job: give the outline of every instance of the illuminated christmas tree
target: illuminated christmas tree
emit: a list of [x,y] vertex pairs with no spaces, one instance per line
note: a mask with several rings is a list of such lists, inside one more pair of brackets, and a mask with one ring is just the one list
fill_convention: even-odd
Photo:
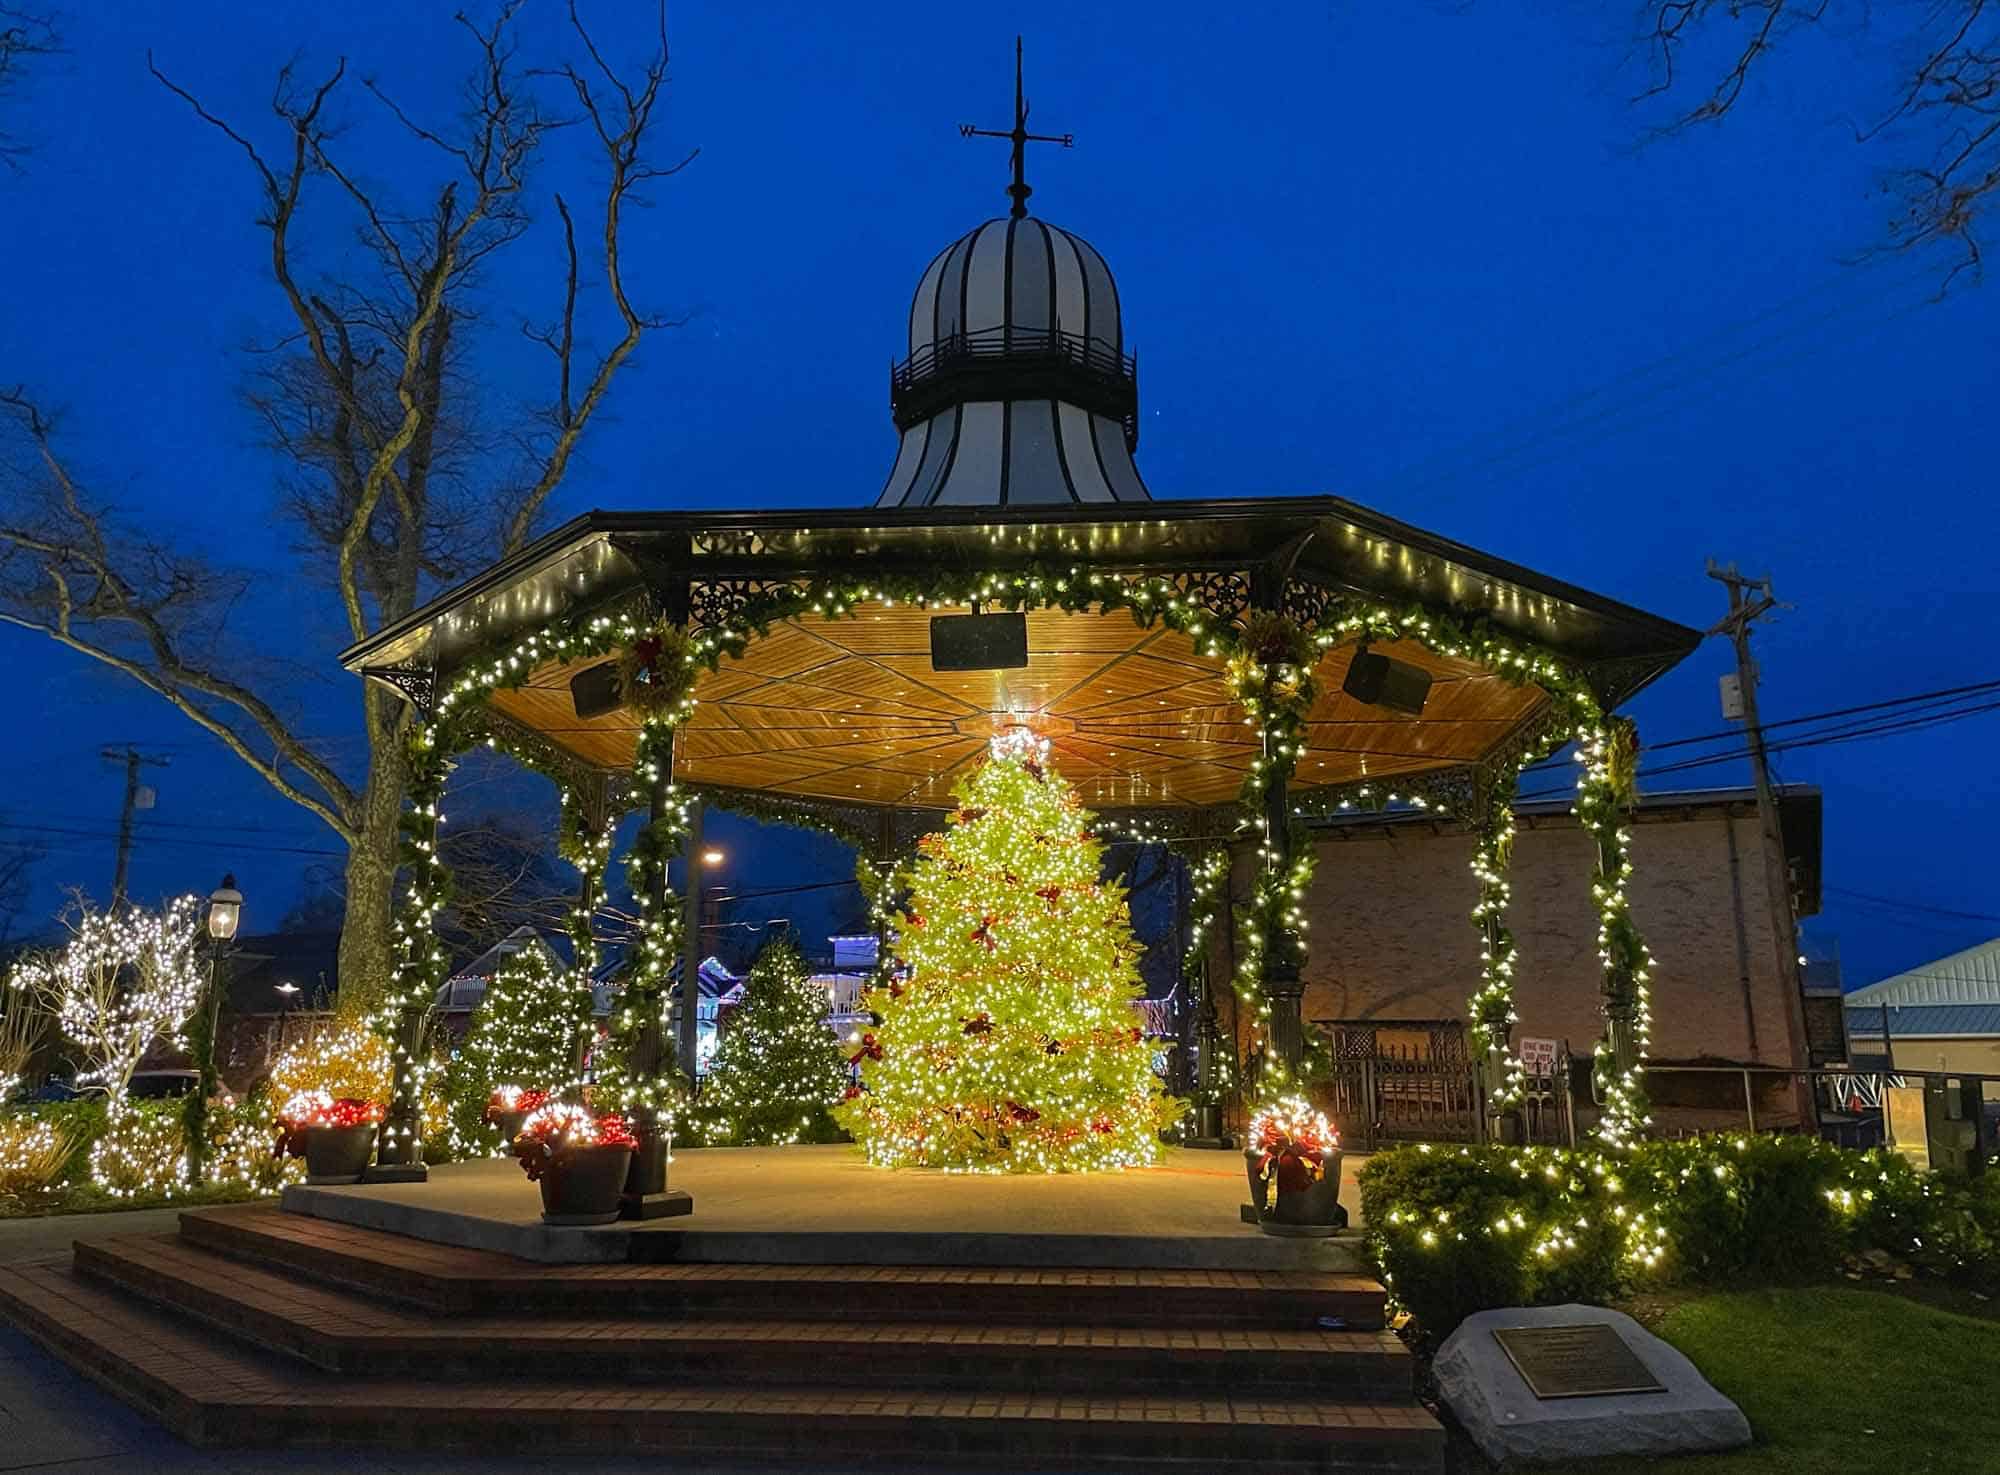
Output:
[[741,1003],[729,1020],[692,1113],[695,1140],[709,1144],[763,1145],[835,1141],[840,1132],[827,1110],[840,1099],[850,1080],[844,1053],[826,1021],[829,1000],[824,986],[813,984],[803,957],[792,942],[783,939],[762,949],[745,980]]
[[585,1032],[592,1028],[590,989],[540,946],[528,946],[506,959],[496,970],[476,1008],[462,1046],[448,1068],[447,1094],[451,1105],[452,1147],[459,1154],[494,1155],[505,1150],[497,1130],[483,1119],[494,1088],[512,1086],[555,1094],[578,1083]]
[[1125,891],[1101,878],[1101,845],[1087,831],[1091,817],[1046,760],[1047,743],[1021,730],[994,740],[991,760],[954,789],[960,803],[945,831],[920,841],[905,911],[897,918],[897,956],[909,970],[866,994],[864,1005],[883,1020],[859,1041],[864,1088],[837,1113],[877,1165],[1031,1172],[1092,1170],[1151,1163],[1158,1154],[1157,1130],[1172,1114],[1151,1071],[1151,1054],[1132,1003],[1142,993]]

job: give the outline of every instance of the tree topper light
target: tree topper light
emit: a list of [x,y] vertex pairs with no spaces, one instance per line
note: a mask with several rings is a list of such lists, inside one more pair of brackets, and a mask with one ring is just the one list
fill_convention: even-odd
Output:
[[988,744],[993,759],[1040,764],[1047,763],[1050,751],[1050,742],[1025,726],[1012,726],[993,736]]

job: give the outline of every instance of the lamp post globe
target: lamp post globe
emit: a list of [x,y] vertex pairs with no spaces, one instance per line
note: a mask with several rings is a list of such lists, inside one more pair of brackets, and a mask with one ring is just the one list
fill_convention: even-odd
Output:
[[219,888],[210,894],[207,918],[207,926],[210,937],[218,942],[225,943],[234,940],[240,921],[243,897],[237,889],[234,874],[226,874]]

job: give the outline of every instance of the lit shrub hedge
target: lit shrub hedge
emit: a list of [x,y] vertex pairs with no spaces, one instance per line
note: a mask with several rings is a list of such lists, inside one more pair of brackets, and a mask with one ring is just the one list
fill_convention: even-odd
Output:
[[1413,1146],[1375,1154],[1359,1174],[1367,1242],[1383,1281],[1429,1335],[1441,1338],[1472,1312],[1501,1306],[1604,1301],[1646,1282],[1763,1283],[1820,1279],[1835,1273],[1849,1254],[1879,1249],[1921,1272],[1985,1289],[2000,1281],[2000,1174],[1971,1180],[1923,1174],[1894,1153],[1847,1151],[1814,1138],[1723,1136],[1639,1143],[1628,1150]]

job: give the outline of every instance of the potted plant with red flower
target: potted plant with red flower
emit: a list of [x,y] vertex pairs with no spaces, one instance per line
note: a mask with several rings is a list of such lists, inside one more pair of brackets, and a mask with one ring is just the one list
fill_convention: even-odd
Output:
[[279,1113],[279,1146],[286,1155],[305,1158],[309,1186],[357,1183],[370,1163],[383,1110],[379,1103],[358,1098],[334,1098],[325,1090],[316,1090],[291,1097]]
[[484,1110],[483,1120],[498,1129],[502,1142],[510,1145],[521,1130],[525,1119],[549,1100],[547,1091],[503,1083],[494,1089]]
[[543,1205],[542,1222],[553,1225],[593,1225],[611,1223],[619,1217],[621,1196],[637,1141],[622,1115],[595,1113],[583,1105],[551,1101],[530,1114],[513,1140],[513,1150],[531,1181],[539,1184]]
[[1338,1134],[1324,1115],[1299,1096],[1268,1101],[1252,1116],[1245,1151],[1251,1199],[1242,1216],[1268,1234],[1307,1237],[1332,1235],[1347,1225],[1347,1212],[1339,1202],[1341,1153]]

